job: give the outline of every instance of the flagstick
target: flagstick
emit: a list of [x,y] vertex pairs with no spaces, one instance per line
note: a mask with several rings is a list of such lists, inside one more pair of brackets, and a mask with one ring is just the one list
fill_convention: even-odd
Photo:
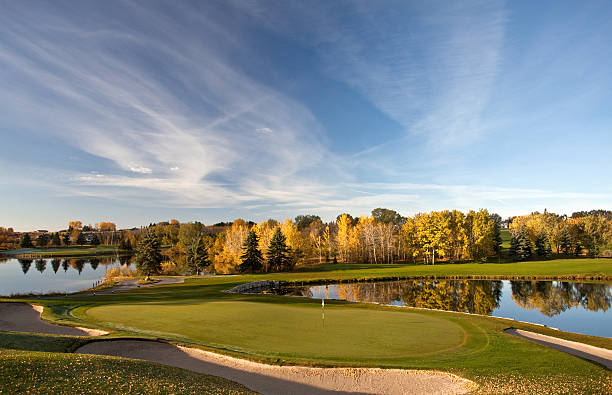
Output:
[[325,320],[324,308],[325,306],[324,299],[322,299],[322,317],[323,327],[325,327],[325,323],[324,318]]

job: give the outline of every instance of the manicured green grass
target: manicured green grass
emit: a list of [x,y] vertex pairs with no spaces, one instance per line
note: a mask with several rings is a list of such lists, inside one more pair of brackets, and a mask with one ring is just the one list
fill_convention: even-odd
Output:
[[555,279],[612,279],[612,259],[600,258],[602,259],[558,259],[543,261],[515,262],[511,263],[465,263],[461,264],[413,265],[332,264],[321,265],[295,273],[286,273],[275,275],[261,275],[261,277],[275,277],[289,281],[307,281],[323,279],[339,280],[356,279],[366,279],[380,277],[418,277],[425,276],[479,278],[505,278],[510,279],[522,277],[528,278]]
[[65,257],[86,256],[105,255],[114,254],[120,250],[114,246],[63,246],[61,247],[31,248],[25,248],[13,250],[2,251],[2,254],[9,256],[21,256],[25,255],[30,256],[53,257],[54,256]]
[[[9,332],[0,332],[0,393],[57,394],[108,394],[112,393],[155,394],[252,394],[253,392],[239,384],[217,377],[194,373],[184,370],[142,361],[110,357],[64,353],[77,339],[64,336],[50,336]],[[41,351],[28,351],[34,349]]]
[[271,363],[328,366],[366,366],[435,369],[452,372],[480,383],[484,392],[604,393],[609,385],[608,371],[598,365],[558,351],[505,334],[503,330],[513,326],[612,349],[612,339],[557,332],[537,326],[481,316],[331,301],[326,303],[324,327],[320,302],[308,299],[270,295],[243,295],[229,294],[222,291],[240,283],[265,279],[300,282],[418,276],[568,277],[611,277],[612,261],[583,259],[504,264],[406,265],[326,265],[293,273],[189,279],[183,284],[140,289],[125,293],[83,298],[44,300],[36,301],[50,306],[47,316],[75,324],[87,324],[115,330],[124,335],[155,337],[242,357]]
[[510,243],[511,239],[510,230],[508,229],[500,229],[500,234],[502,242],[501,247],[503,249],[509,249],[510,247]]
[[[189,280],[184,284],[141,290],[107,298],[89,299],[87,305],[76,308],[71,314],[95,324],[127,333],[158,337],[265,362],[325,366],[367,366],[435,369],[452,372],[476,381],[487,391],[496,392],[518,388],[533,392],[542,392],[546,388],[560,388],[572,393],[601,393],[606,383],[607,371],[602,367],[567,354],[507,335],[502,331],[510,326],[509,321],[470,315],[329,301],[325,308],[325,328],[322,319],[320,302],[307,299],[268,295],[237,295],[220,292],[234,285],[260,276],[238,276],[234,277]],[[570,339],[587,342],[595,340],[612,349],[612,340],[572,334]],[[541,331],[539,326],[520,324],[523,329]]]

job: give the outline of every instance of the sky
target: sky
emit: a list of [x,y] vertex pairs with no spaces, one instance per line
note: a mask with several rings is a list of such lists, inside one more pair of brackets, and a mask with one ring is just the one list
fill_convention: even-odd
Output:
[[125,228],[173,218],[209,224],[241,218],[258,221],[314,213],[329,221],[344,212],[362,216],[379,206],[408,215],[431,210],[485,208],[504,217],[545,210],[562,213],[600,208],[612,210],[612,44],[612,4],[608,1],[334,1],[150,1],[0,1],[0,225],[21,230],[65,228],[70,219],[92,224],[109,220]]

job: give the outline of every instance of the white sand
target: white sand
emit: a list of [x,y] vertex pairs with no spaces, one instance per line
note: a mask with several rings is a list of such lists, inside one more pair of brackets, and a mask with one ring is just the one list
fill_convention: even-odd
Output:
[[242,384],[255,391],[265,394],[311,394],[342,393],[385,394],[462,394],[476,388],[476,384],[468,380],[444,372],[392,369],[360,368],[319,368],[269,365],[236,358],[192,348],[181,347],[159,342],[131,340],[110,340],[93,342],[79,348],[76,353],[107,355],[141,359],[182,368],[196,372],[223,377]]

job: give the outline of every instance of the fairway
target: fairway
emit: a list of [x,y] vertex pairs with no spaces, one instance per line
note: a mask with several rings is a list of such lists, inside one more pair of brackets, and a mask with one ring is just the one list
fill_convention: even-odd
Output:
[[315,303],[291,305],[245,302],[210,302],[206,303],[179,305],[169,304],[112,305],[90,308],[86,313],[91,320],[129,330],[169,338],[181,338],[214,347],[229,349],[250,354],[333,361],[385,361],[401,358],[413,358],[445,352],[459,352],[467,342],[469,334],[462,326],[445,319],[422,314],[399,311],[360,309],[339,305],[327,305],[323,322],[321,307]]

